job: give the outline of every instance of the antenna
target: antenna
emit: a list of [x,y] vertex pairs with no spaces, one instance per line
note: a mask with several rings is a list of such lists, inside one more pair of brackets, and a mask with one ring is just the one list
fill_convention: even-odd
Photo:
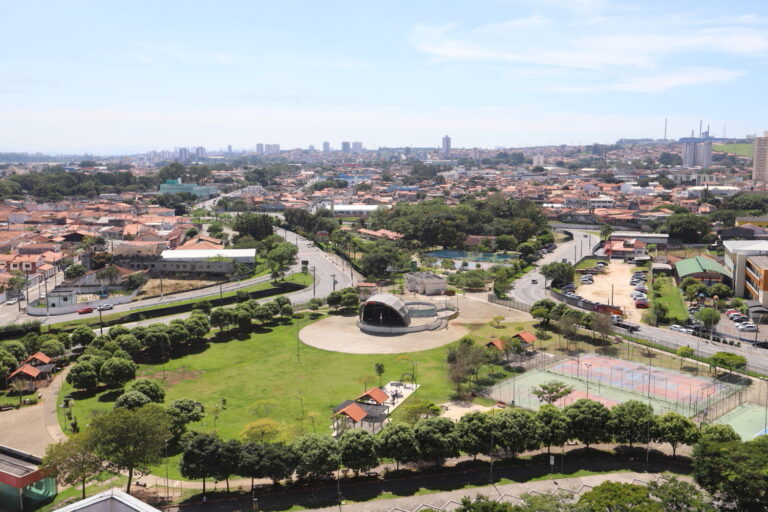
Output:
[[666,142],[667,138],[667,130],[668,122],[667,118],[665,118],[664,123],[664,139]]

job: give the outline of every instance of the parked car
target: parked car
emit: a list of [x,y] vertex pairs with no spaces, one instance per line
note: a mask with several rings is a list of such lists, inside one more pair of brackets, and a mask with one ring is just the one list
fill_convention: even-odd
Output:
[[100,305],[97,309],[101,311],[104,311],[111,310],[115,307],[111,304],[102,304],[104,305]]
[[84,307],[78,310],[77,311],[78,314],[85,314],[90,313],[94,311],[94,308],[87,306],[89,307]]
[[677,324],[674,324],[670,326],[670,330],[681,332],[683,328],[683,327]]
[[538,280],[536,279],[532,279],[531,282],[533,284],[538,284]]
[[635,287],[635,291],[644,292],[642,293],[646,293],[650,290],[645,286],[641,285]]
[[748,316],[744,315],[742,316],[736,317],[732,319],[734,323],[738,324],[746,322],[750,322],[750,320]]
[[753,345],[757,347],[762,348],[768,349],[768,342],[764,341],[758,341],[760,342],[755,342]]
[[10,305],[14,305],[18,303],[19,300],[17,296],[6,301],[6,304]]
[[649,308],[650,304],[647,301],[637,300],[635,302],[635,307],[639,309],[645,309]]
[[739,324],[736,329],[742,332],[755,332],[757,331],[757,327],[754,323],[748,322],[744,322],[746,323]]
[[729,309],[725,311],[725,315],[730,317],[730,315],[732,315],[736,313],[742,313],[738,310],[734,309]]

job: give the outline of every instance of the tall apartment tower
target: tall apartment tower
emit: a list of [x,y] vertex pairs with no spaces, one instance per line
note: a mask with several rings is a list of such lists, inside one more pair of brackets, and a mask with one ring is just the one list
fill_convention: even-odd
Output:
[[351,149],[353,153],[362,153],[363,151],[363,146],[362,142],[357,141],[353,142],[352,143]]
[[341,150],[343,154],[349,154],[351,151],[351,145],[349,141],[342,141],[341,146]]
[[768,131],[765,131],[763,137],[754,137],[753,171],[752,178],[754,182],[768,182]]
[[443,155],[447,155],[450,153],[451,149],[451,138],[447,135],[445,135],[442,139],[442,143],[441,152]]
[[179,161],[184,162],[188,161],[189,159],[189,149],[185,147],[183,147],[178,149],[178,157]]
[[323,153],[330,153],[331,149],[330,142],[326,142],[328,141],[324,142],[323,141],[322,148]]
[[260,155],[263,155],[264,153],[264,144],[262,143],[257,143],[256,146],[256,153]]
[[205,158],[206,154],[205,148],[201,146],[202,147],[196,147],[195,151],[195,155],[198,160],[201,160]]
[[682,157],[684,167],[696,167],[707,168],[711,165],[712,159],[712,146],[711,142],[685,142],[683,146]]

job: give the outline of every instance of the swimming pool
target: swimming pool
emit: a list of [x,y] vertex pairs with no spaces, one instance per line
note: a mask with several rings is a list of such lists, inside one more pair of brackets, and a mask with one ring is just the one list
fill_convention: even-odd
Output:
[[472,252],[460,250],[443,250],[430,251],[424,254],[427,256],[444,259],[456,259],[468,261],[479,262],[504,263],[508,263],[519,258],[519,254],[515,253],[488,253]]

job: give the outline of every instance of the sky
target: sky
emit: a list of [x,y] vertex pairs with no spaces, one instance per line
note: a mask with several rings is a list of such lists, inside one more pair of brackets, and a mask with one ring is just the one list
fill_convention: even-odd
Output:
[[620,138],[663,137],[666,117],[670,139],[690,135],[702,119],[715,136],[741,137],[768,130],[768,1],[751,0],[729,3],[712,0],[553,0],[265,1],[133,0],[125,2],[39,0],[34,2],[3,2],[0,38],[0,151],[109,154],[130,153],[200,145],[212,150],[220,148],[253,149],[258,142],[281,144],[281,148],[320,146],[325,140],[338,149],[342,140],[361,141],[368,149],[384,146],[438,146],[443,135],[450,134],[454,147],[516,147],[533,145],[611,143]]

